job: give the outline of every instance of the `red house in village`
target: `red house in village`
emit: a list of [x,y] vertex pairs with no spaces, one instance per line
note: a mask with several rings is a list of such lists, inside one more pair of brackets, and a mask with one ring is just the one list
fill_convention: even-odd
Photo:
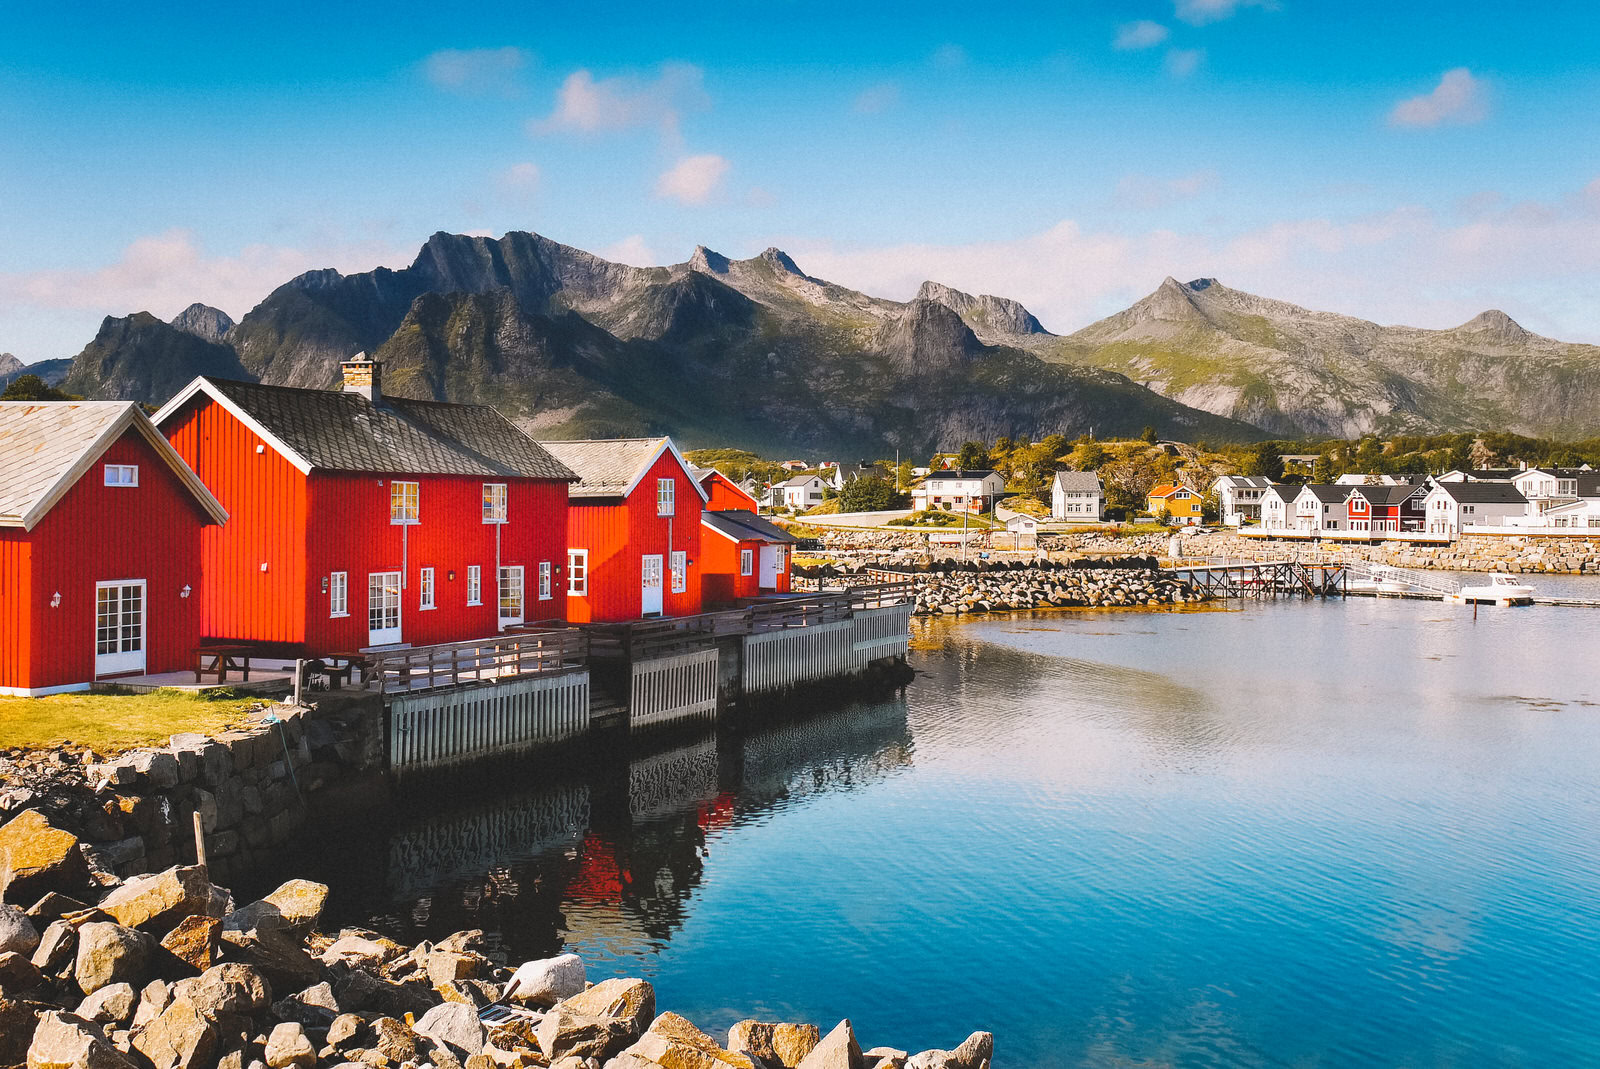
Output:
[[701,612],[701,516],[707,496],[670,438],[541,442],[554,457],[577,474],[579,481],[571,488],[568,527],[566,618],[574,623],[627,621],[643,617],[692,615]]
[[200,627],[206,638],[251,643],[283,653],[327,654],[402,644],[421,645],[488,637],[505,627],[563,616],[568,484],[577,476],[490,407],[395,398],[381,394],[380,366],[360,356],[343,364],[343,391],[315,390],[198,378],[156,413],[156,425],[232,515],[226,528],[208,529],[202,538],[204,575]]
[[1398,532],[1423,530],[1426,518],[1424,503],[1429,487],[1420,483],[1407,483],[1396,485],[1359,485],[1353,488],[1346,500],[1348,530],[1370,532]]
[[703,599],[708,605],[790,591],[789,547],[797,540],[775,524],[757,515],[756,500],[720,472],[713,469],[696,472],[707,495],[707,509],[702,516],[703,539],[702,564]]
[[0,694],[37,695],[87,689],[93,680],[120,675],[169,672],[191,667],[200,636],[200,608],[207,584],[202,581],[201,532],[216,532],[229,518],[223,508],[133,402],[108,402],[0,402]]

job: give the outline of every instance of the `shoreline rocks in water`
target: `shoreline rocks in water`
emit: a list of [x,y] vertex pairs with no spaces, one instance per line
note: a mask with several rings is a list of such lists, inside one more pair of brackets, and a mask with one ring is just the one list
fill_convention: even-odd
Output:
[[1153,558],[1116,558],[1102,561],[1036,562],[935,561],[911,571],[902,565],[865,564],[851,567],[823,566],[795,575],[824,582],[846,580],[866,582],[902,579],[916,583],[915,615],[967,615],[994,612],[1067,607],[1153,607],[1195,603],[1207,600],[1207,596],[1157,568]]
[[826,1033],[810,1024],[740,1021],[721,1043],[675,1012],[658,1012],[653,987],[641,978],[618,978],[590,984],[582,960],[571,954],[524,964],[513,974],[476,929],[408,947],[370,931],[349,928],[330,935],[318,930],[328,888],[306,880],[289,880],[268,896],[241,906],[199,866],[180,866],[125,881],[89,869],[76,836],[36,810],[24,811],[0,831],[0,1065],[36,1069],[414,1069],[682,1069],[990,1069],[994,1037],[977,1031],[952,1051],[863,1050],[848,1019]]

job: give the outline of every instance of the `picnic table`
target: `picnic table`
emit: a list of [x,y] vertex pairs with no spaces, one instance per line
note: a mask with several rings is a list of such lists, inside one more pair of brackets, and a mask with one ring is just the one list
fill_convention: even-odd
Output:
[[240,681],[249,682],[251,647],[247,645],[224,645],[199,646],[195,651],[195,682],[200,684],[209,673],[219,683],[227,682],[229,670],[241,672]]
[[327,654],[311,663],[319,666],[314,669],[326,678],[330,690],[349,685],[353,675],[359,674],[359,681],[364,685],[367,679],[367,657],[361,653],[338,652]]

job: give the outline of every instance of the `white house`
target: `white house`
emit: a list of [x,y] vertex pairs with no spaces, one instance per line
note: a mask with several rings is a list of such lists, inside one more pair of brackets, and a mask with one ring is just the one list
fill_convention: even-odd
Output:
[[992,508],[996,499],[1004,490],[1004,478],[995,471],[987,469],[945,469],[933,472],[911,489],[913,507],[918,510],[939,509],[954,510],[965,508],[973,512],[985,512]]
[[1260,501],[1261,518],[1259,523],[1264,530],[1291,530],[1295,528],[1295,502],[1301,487],[1290,484],[1273,484],[1263,491]]
[[1224,475],[1215,480],[1210,489],[1217,495],[1222,522],[1226,525],[1236,527],[1248,523],[1262,523],[1262,498],[1273,484],[1271,480],[1264,476]]
[[1039,523],[1038,519],[1032,516],[1020,513],[1011,515],[1005,521],[1006,531],[1013,536],[1013,548],[1019,549],[1036,546]]
[[1525,525],[1545,528],[1566,529],[1579,528],[1587,530],[1600,529],[1600,496],[1588,496],[1568,503],[1547,508],[1542,514],[1525,516]]
[[1317,533],[1346,530],[1348,517],[1346,500],[1352,488],[1328,484],[1308,484],[1302,486],[1294,501],[1295,513],[1295,530]]
[[1335,480],[1335,485],[1346,486],[1370,485],[1377,486],[1393,486],[1417,484],[1425,480],[1425,476],[1408,474],[1395,475],[1389,474],[1372,474],[1351,472],[1338,476]]
[[1427,533],[1455,536],[1466,526],[1507,525],[1512,518],[1526,516],[1530,510],[1529,502],[1510,481],[1467,481],[1463,482],[1438,482],[1424,500]]
[[1091,471],[1083,472],[1056,472],[1052,485],[1051,512],[1052,519],[1073,522],[1091,523],[1100,522],[1103,516],[1103,489],[1097,473]]
[[825,481],[817,475],[801,475],[790,478],[776,487],[782,494],[782,504],[792,509],[807,509],[823,503]]
[[[1511,481],[1537,511],[1546,511],[1555,507],[1569,504],[1584,496],[1594,496],[1595,483],[1600,483],[1600,478],[1592,470],[1575,468],[1530,468],[1513,477]],[[1590,489],[1590,494],[1584,494],[1583,489]]]

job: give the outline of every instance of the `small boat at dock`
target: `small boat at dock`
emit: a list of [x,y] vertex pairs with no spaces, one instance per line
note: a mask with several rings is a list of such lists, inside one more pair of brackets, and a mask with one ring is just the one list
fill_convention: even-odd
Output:
[[1347,588],[1350,592],[1399,594],[1412,591],[1413,585],[1399,570],[1383,565],[1375,565],[1370,568],[1366,578],[1349,578]]
[[1446,602],[1456,604],[1493,604],[1499,606],[1522,605],[1531,604],[1535,592],[1533,587],[1523,582],[1517,577],[1508,573],[1490,573],[1488,584],[1464,586],[1456,593],[1445,597]]

